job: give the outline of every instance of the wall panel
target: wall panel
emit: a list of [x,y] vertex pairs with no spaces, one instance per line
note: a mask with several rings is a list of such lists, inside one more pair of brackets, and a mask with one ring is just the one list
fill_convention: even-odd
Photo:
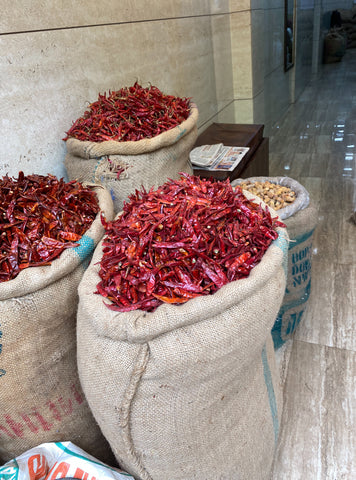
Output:
[[[85,0],[53,2],[49,0],[25,0],[18,2],[3,0],[0,24],[0,176],[6,173],[16,176],[20,169],[27,173],[64,175],[65,144],[62,139],[73,121],[80,116],[90,102],[96,100],[99,92],[118,89],[137,80],[144,85],[151,83],[167,93],[191,97],[198,106],[200,112],[198,126],[200,131],[214,121],[237,123],[266,123],[265,133],[285,113],[291,99],[290,72],[283,72],[283,0],[179,0],[154,0],[148,4],[145,0],[125,0],[120,2]],[[310,59],[302,52],[308,52],[310,40],[310,15],[297,26],[302,34],[299,39],[295,74],[296,90],[301,91],[309,79]]]
[[[106,24],[111,24],[157,20],[172,18],[191,17],[210,14],[211,8],[209,0],[182,0],[178,1],[172,0],[152,0],[148,2],[144,0],[123,0],[119,1],[105,0],[96,1],[90,0],[62,0],[57,2],[52,0],[22,0],[21,2],[9,0],[2,0],[1,5],[2,14],[0,18],[0,33],[40,30],[60,28],[68,28]],[[226,0],[222,4],[226,9]]]
[[[3,53],[0,59],[0,93],[1,129],[0,174],[16,175],[20,168],[25,172],[64,174],[63,164],[66,146],[61,140],[73,121],[81,115],[88,103],[97,99],[97,93],[120,88],[137,80],[146,86],[150,82],[167,93],[191,97],[199,105],[201,125],[218,112],[215,73],[215,64],[211,17],[207,15],[197,17],[177,18],[155,22],[138,22],[116,25],[44,31],[0,36],[0,48]],[[216,41],[221,65],[228,67],[231,51],[223,47],[226,43],[226,34],[222,26],[215,22]],[[220,94],[224,99],[224,106],[232,99],[230,70],[226,76],[228,81],[223,88],[220,79]]]

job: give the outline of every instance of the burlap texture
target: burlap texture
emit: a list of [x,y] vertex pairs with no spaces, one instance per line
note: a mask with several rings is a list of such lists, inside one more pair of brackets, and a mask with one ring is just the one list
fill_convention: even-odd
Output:
[[279,237],[267,250],[260,264],[253,269],[248,278],[229,283],[212,295],[193,299],[179,306],[163,304],[151,313],[140,311],[120,313],[109,310],[100,295],[93,294],[99,281],[98,270],[102,252],[101,243],[96,249],[92,260],[79,286],[79,302],[77,332],[78,346],[78,369],[83,390],[94,415],[122,468],[141,480],[213,480],[251,480],[268,479],[277,440],[282,401],[270,332],[282,300],[285,288],[288,236],[285,229],[278,228]]
[[296,201],[277,212],[286,226],[290,240],[288,255],[288,270],[286,290],[281,307],[272,330],[273,341],[276,349],[282,346],[292,335],[301,321],[310,294],[311,282],[312,244],[313,235],[318,219],[318,213],[316,207],[310,200],[308,191],[297,181],[289,177],[251,177],[247,179],[238,179],[231,183],[235,186],[247,180],[252,182],[257,181],[263,182],[268,181],[291,188],[297,195]]
[[198,110],[196,105],[192,104],[189,118],[176,127],[152,138],[126,142],[109,141],[99,142],[87,142],[71,138],[66,141],[67,151],[65,162],[65,166],[69,179],[77,179],[81,181],[88,181],[102,184],[110,191],[114,204],[115,213],[121,211],[124,202],[131,193],[143,186],[147,189],[156,188],[170,178],[179,179],[179,172],[193,173],[189,158],[189,154],[197,138],[197,130]]
[[310,294],[311,286],[312,264],[312,246],[313,236],[318,220],[318,212],[316,207],[313,202],[309,202],[309,205],[283,221],[286,225],[290,240],[288,255],[288,270],[286,290],[281,307],[272,330],[272,334],[274,342],[275,348],[282,346],[292,335],[301,321],[306,308]]
[[[112,460],[113,456],[90,411],[80,386],[78,375],[76,357],[76,316],[78,304],[77,288],[91,257],[95,247],[104,235],[99,213],[92,225],[81,239],[79,248],[65,250],[50,266],[32,267],[24,270],[14,279],[0,284],[1,329],[0,368],[0,461],[5,462],[42,443],[69,439],[89,453],[106,461]],[[98,197],[101,210],[109,221],[113,217],[113,205],[109,193],[101,187],[95,187]]]

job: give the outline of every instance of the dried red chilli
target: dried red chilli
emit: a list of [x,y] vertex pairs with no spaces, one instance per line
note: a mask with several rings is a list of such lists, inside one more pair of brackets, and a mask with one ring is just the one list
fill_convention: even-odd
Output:
[[52,175],[31,175],[25,176],[23,172],[19,172],[18,179],[12,178],[7,175],[0,180],[0,236],[1,240],[0,255],[0,282],[8,281],[16,277],[23,269],[33,266],[49,265],[64,249],[78,246],[78,241],[88,229],[99,211],[99,206],[95,192],[76,181],[67,182]]
[[95,293],[100,294],[113,302],[107,305],[110,309],[123,312],[137,309],[152,311],[164,302],[178,304],[198,296],[212,294],[228,282],[247,277],[254,266],[258,264],[271,242],[278,237],[276,227],[285,225],[272,218],[270,212],[245,197],[240,187],[232,188],[229,180],[222,182],[192,176],[182,173],[180,180],[169,180],[158,189],[136,191],[124,205],[122,214],[113,222],[103,221],[106,232],[103,244],[103,254],[100,264],[99,275],[101,279]]
[[121,142],[134,141],[151,138],[178,125],[188,118],[190,109],[190,99],[163,94],[156,86],[143,87],[136,82],[132,87],[124,87],[119,90],[98,95],[98,100],[90,104],[83,116],[76,120],[72,126],[66,133],[65,141],[71,137],[83,141],[99,142],[113,140]]

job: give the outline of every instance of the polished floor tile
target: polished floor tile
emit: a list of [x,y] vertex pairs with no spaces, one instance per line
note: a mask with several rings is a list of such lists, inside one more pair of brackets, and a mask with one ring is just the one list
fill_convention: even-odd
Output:
[[352,480],[356,478],[356,438],[355,434],[356,424],[355,414],[356,408],[356,353],[348,350],[327,347],[294,340],[285,387],[286,395],[286,402],[283,413],[279,445],[276,453],[273,480]]
[[[312,284],[310,298],[309,302],[301,323],[296,331],[294,339],[326,346],[350,350],[356,352],[355,318],[356,304],[356,265],[344,265],[332,263],[314,260],[313,267]],[[327,277],[325,274],[326,270],[328,273]]]
[[318,222],[313,239],[311,294],[301,321],[293,337],[276,354],[280,370],[280,381],[284,389],[284,406],[280,436],[274,464],[273,480],[356,480],[356,245],[356,224],[350,219],[356,207],[356,49],[348,50],[340,63],[323,65],[319,75],[310,84],[280,122],[271,129],[270,146],[270,176],[284,175],[297,179],[308,191],[311,199],[318,208]]
[[312,177],[305,177],[304,175],[300,177],[298,181],[306,188],[309,194],[310,198],[315,204],[319,209],[320,204],[322,178],[316,176]]
[[348,177],[344,177],[336,172],[334,178],[323,178],[320,203],[320,209],[324,212],[346,212],[351,211],[354,207],[354,198],[355,184],[348,181]]
[[293,338],[285,342],[276,352],[276,360],[279,367],[280,380],[280,384],[283,389],[287,377],[289,364],[293,346]]

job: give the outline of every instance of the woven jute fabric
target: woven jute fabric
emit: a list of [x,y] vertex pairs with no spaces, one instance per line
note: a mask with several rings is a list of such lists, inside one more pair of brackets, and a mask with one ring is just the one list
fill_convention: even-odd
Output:
[[95,142],[82,141],[72,138],[68,139],[66,143],[67,151],[65,162],[65,169],[70,180],[75,179],[103,184],[110,192],[114,203],[115,214],[122,210],[124,200],[142,186],[146,189],[156,188],[170,178],[177,179],[180,172],[193,173],[189,158],[189,154],[197,139],[198,108],[192,103],[189,117],[179,125],[150,139],[143,139],[136,142],[132,141],[124,142],[111,141]]
[[286,290],[281,306],[272,329],[273,340],[276,349],[282,346],[286,341],[290,339],[301,321],[307,306],[311,288],[312,260],[312,246],[313,236],[318,220],[318,213],[315,205],[310,199],[309,193],[301,183],[289,177],[278,176],[280,177],[252,177],[245,179],[238,179],[232,182],[233,187],[247,181],[253,182],[263,182],[267,181],[290,188],[296,193],[296,200],[277,212],[286,226],[290,240],[288,255],[288,270]]
[[309,298],[311,290],[313,243],[314,232],[318,222],[318,212],[314,203],[310,201],[307,207],[297,212],[284,220],[290,239],[288,255],[288,270],[286,290],[282,303],[272,330],[272,334],[275,348],[282,346],[287,340],[291,338],[300,323],[307,308]]
[[[0,343],[0,461],[5,462],[42,443],[49,442],[70,440],[87,452],[106,461],[114,458],[91,413],[81,388],[78,376],[76,353],[76,317],[78,305],[78,285],[90,260],[95,247],[105,234],[99,213],[92,225],[83,236],[78,247],[66,250],[49,266],[27,268],[11,281],[0,283]],[[109,193],[103,187],[94,187],[98,197],[100,209],[109,221],[113,217],[113,204]]]
[[260,262],[251,272],[248,278],[229,283],[212,295],[194,298],[179,306],[162,304],[153,312],[135,311],[124,313],[111,311],[105,306],[103,297],[93,293],[100,279],[98,275],[102,253],[102,243],[97,247],[90,265],[84,275],[79,287],[79,302],[77,330],[79,375],[82,387],[94,416],[121,466],[138,480],[213,480],[268,480],[278,435],[282,401],[271,335],[271,330],[285,292],[288,237],[285,228],[278,228],[279,238],[271,244]]

